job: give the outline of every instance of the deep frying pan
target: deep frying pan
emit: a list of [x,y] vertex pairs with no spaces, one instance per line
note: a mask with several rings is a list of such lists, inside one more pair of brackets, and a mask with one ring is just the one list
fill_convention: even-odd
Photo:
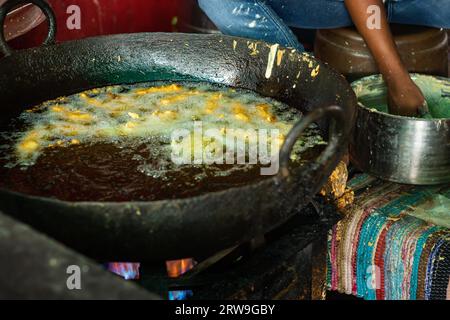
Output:
[[[354,119],[356,99],[352,90],[343,77],[320,61],[291,49],[276,47],[263,42],[219,35],[140,33],[91,38],[16,52],[12,52],[0,37],[0,50],[7,56],[0,60],[1,123],[6,123],[29,107],[50,99],[101,86],[158,80],[179,81],[204,81],[253,90],[260,94],[272,97],[295,107],[308,114],[289,134],[280,154],[281,173],[257,183],[185,199],[145,202],[107,203],[89,202],[68,202],[16,193],[8,190],[0,190],[0,209],[84,253],[98,259],[125,261],[162,260],[206,255],[250,239],[283,223],[299,209],[306,205],[323,184],[346,150]],[[309,123],[320,121],[329,142],[325,151],[315,160],[292,172],[288,169],[289,155],[292,145]],[[50,34],[47,44],[54,40],[55,26],[53,14],[44,6],[44,11],[49,18]],[[13,2],[17,3],[32,2],[41,6],[45,4],[39,0]],[[0,11],[0,24],[4,18],[6,9]]]

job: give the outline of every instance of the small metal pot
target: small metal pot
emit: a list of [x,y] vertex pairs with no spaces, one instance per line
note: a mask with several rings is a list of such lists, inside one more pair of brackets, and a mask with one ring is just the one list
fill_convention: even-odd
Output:
[[[386,88],[380,75],[363,78],[353,83],[352,86],[359,99],[356,124],[350,148],[351,158],[358,168],[383,179],[400,183],[422,185],[430,185],[450,182],[450,118],[432,119],[419,119],[392,115],[369,108],[361,103],[362,100],[372,99],[384,104],[386,100]],[[412,78],[422,90],[428,102],[438,99],[440,103],[450,107],[450,79],[414,74]]]

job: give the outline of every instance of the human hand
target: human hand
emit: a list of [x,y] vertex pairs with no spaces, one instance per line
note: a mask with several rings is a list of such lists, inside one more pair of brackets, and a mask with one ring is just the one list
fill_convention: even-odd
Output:
[[390,84],[388,84],[388,99],[389,113],[397,115],[415,117],[424,115],[429,113],[428,107],[424,96],[420,89],[411,79],[409,75],[404,79],[397,79]]

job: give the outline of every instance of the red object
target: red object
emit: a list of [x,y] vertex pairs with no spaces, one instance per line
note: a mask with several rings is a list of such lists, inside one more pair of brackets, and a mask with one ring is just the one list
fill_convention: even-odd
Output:
[[[154,32],[158,31],[162,32],[183,31],[183,25],[191,20],[192,6],[197,0],[84,0],[48,0],[54,10],[57,20],[58,31],[57,34],[57,42],[84,38],[92,36],[124,33],[147,32]],[[47,24],[43,22],[40,26],[23,36],[11,42],[12,46],[18,48],[31,47],[40,45],[47,32]],[[71,15],[67,10],[72,5],[78,6],[80,9],[81,28],[72,30],[67,27],[67,22]]]
[[380,271],[379,288],[376,289],[376,300],[385,300],[385,283],[384,274],[385,270],[384,263],[384,257],[383,255],[385,251],[386,243],[386,237],[387,233],[393,222],[388,222],[382,231],[379,238],[375,253],[375,257],[374,262],[378,267]]
[[[5,21],[4,29],[4,33],[6,40],[10,40],[18,37],[28,32],[37,26],[45,20],[45,16],[40,9],[30,4],[26,4],[16,9],[9,13]],[[0,0],[0,6],[7,1],[5,0]]]

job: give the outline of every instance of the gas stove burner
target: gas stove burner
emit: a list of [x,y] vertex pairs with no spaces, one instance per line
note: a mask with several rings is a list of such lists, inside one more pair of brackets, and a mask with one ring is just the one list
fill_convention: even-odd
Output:
[[[178,260],[168,261],[164,264],[142,263],[139,269],[140,279],[135,278],[136,283],[149,291],[157,293],[165,299],[174,300],[235,299],[301,299],[322,298],[326,273],[326,241],[328,230],[339,220],[334,207],[315,200],[303,212],[275,230],[245,243],[221,251],[209,257],[187,258]],[[122,274],[124,278],[130,273],[126,272]]]
[[[320,199],[315,205],[311,204],[284,224],[274,230],[251,241],[234,246],[208,257],[190,257],[178,260],[155,262],[123,262],[97,263],[80,255],[72,250],[6,215],[0,213],[0,260],[11,262],[3,265],[0,274],[0,299],[154,299],[159,298],[173,300],[234,299],[301,299],[322,298],[326,273],[327,232],[339,219],[334,206],[326,204]],[[82,290],[77,290],[77,271],[79,273]]]

